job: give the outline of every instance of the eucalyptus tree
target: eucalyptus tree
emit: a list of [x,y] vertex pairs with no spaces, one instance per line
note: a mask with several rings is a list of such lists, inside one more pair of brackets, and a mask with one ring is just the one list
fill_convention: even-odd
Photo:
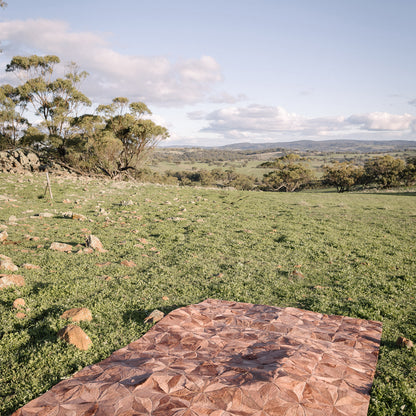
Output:
[[315,179],[315,175],[305,164],[300,162],[306,160],[298,155],[291,153],[278,158],[271,162],[266,162],[260,165],[262,167],[270,167],[277,170],[271,171],[263,176],[263,184],[265,190],[279,191],[283,189],[287,192],[293,192],[297,190]]
[[336,187],[338,192],[340,193],[348,191],[355,185],[357,185],[363,181],[364,170],[362,166],[357,166],[349,162],[336,162],[331,165],[327,165],[323,166],[324,174],[322,180],[324,184]]
[[[135,102],[129,103],[128,99],[124,97],[118,97],[113,99],[111,104],[107,105],[101,105],[97,107],[97,113],[102,115],[105,127],[98,143],[98,151],[101,151],[101,160],[112,161],[112,172],[106,172],[112,176],[131,169],[135,170],[141,165],[148,153],[162,140],[166,139],[169,135],[166,128],[155,123],[151,119],[145,118],[152,114],[149,108],[142,102]],[[105,155],[103,149],[108,149],[106,158]]]
[[39,127],[46,132],[48,145],[59,150],[62,156],[66,153],[67,141],[71,134],[72,118],[78,115],[79,111],[91,105],[91,100],[79,90],[79,83],[89,75],[84,71],[80,71],[76,64],[72,63],[66,68],[63,77],[55,77],[55,66],[60,63],[60,59],[54,55],[41,56],[33,55],[28,57],[22,56],[15,56],[7,66],[5,71],[14,73],[21,82],[16,88],[19,106],[25,111],[30,111],[40,119]]
[[366,179],[367,183],[374,183],[382,188],[386,188],[400,185],[402,177],[406,164],[402,159],[394,157],[390,155],[383,156],[374,157],[366,161],[364,165]]
[[27,119],[22,116],[21,112],[19,112],[17,104],[17,93],[15,88],[8,84],[0,86],[0,148],[14,148],[23,134],[24,130],[29,124]]

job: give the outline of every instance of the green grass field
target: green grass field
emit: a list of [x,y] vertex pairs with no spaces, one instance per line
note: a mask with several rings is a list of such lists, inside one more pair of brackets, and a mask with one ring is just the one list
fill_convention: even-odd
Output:
[[[0,248],[0,254],[8,256],[19,266],[26,262],[38,265],[41,269],[27,270],[19,267],[18,273],[24,276],[27,286],[0,290],[0,414],[7,415],[81,368],[105,358],[113,352],[143,335],[152,325],[143,320],[156,307],[166,313],[181,306],[211,298],[240,301],[284,307],[291,306],[329,314],[340,314],[383,322],[383,334],[377,371],[371,395],[369,415],[416,415],[416,351],[396,346],[398,335],[416,341],[416,246],[416,193],[348,193],[314,192],[289,194],[234,191],[161,186],[90,179],[67,179],[52,177],[53,202],[44,196],[45,176],[16,176],[1,174],[0,179],[0,225],[7,226],[8,239]],[[57,339],[57,332],[68,323],[59,317],[68,308],[87,306],[93,313],[93,321],[79,323],[94,343],[88,351],[79,351]],[[98,236],[108,253],[79,254],[89,233]],[[26,318],[18,319],[12,305],[19,296],[27,302]],[[73,244],[73,253],[61,253],[48,250],[53,241]],[[88,221],[69,220],[63,214],[70,211],[85,215]],[[129,268],[120,264],[123,259],[133,261],[137,267]],[[53,217],[40,217],[35,214],[54,213]],[[291,274],[298,269],[304,277]],[[18,219],[9,223],[10,216]]]

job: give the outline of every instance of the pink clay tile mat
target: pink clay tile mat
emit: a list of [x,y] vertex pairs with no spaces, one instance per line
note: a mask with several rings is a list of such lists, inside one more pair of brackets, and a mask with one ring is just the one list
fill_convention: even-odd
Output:
[[369,397],[376,366],[381,335],[381,323],[340,316],[333,316],[292,308],[282,308],[208,299],[202,303],[177,309],[167,315],[140,339],[117,351],[100,363],[88,366],[15,412],[12,416],[109,415],[197,416],[201,415],[222,416],[313,416],[362,416],[367,415]]

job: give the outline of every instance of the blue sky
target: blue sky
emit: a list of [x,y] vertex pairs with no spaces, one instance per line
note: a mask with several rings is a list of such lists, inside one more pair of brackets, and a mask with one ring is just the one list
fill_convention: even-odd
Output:
[[[55,54],[64,62],[74,61],[91,74],[80,88],[96,103],[107,103],[117,96],[127,96],[133,101],[142,100],[152,109],[155,121],[166,126],[172,135],[166,145],[220,145],[238,142],[274,142],[304,139],[320,140],[344,138],[361,139],[399,139],[416,140],[416,56],[414,49],[416,38],[416,2],[412,0],[229,0],[192,1],[142,0],[97,1],[93,0],[59,2],[55,0],[9,0],[7,8],[0,10],[0,39],[3,52],[0,56],[0,64],[3,69],[14,55]],[[0,83],[13,82],[10,74],[0,71]]]

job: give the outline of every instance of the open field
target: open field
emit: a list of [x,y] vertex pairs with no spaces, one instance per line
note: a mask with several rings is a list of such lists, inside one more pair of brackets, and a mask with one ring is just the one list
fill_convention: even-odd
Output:
[[322,167],[337,162],[343,162],[348,161],[363,167],[365,161],[371,158],[388,155],[405,160],[416,155],[415,149],[383,151],[379,149],[367,152],[324,152],[308,150],[298,150],[282,149],[274,151],[268,150],[230,150],[191,148],[157,148],[150,160],[149,167],[154,172],[161,173],[183,171],[210,170],[215,169],[230,170],[262,180],[263,175],[274,169],[258,167],[264,162],[273,160],[287,153],[296,153],[304,158],[303,164],[314,172],[317,178],[321,177],[323,173]]
[[[143,319],[156,308],[166,312],[181,306],[214,298],[280,306],[292,306],[329,314],[338,314],[383,322],[382,344],[368,415],[416,415],[416,351],[396,346],[396,338],[403,336],[416,342],[416,193],[359,193],[339,194],[327,192],[290,193],[265,193],[161,186],[80,178],[52,178],[53,202],[44,197],[45,176],[17,176],[1,174],[0,179],[0,225],[7,229],[8,238],[0,247],[0,254],[10,256],[27,282],[25,286],[0,290],[0,414],[6,415],[86,365],[102,360],[114,351],[143,335],[152,326]],[[84,306],[92,311],[93,321],[79,323],[94,343],[88,351],[79,351],[57,339],[57,332],[68,323],[59,316],[67,309]],[[97,236],[108,251],[104,253],[81,253],[88,233]],[[23,298],[27,306],[25,318],[17,318],[12,303],[17,298]],[[53,241],[73,245],[72,253],[55,252],[48,249]],[[69,211],[86,216],[88,220],[80,221],[66,217]],[[41,269],[23,269],[24,262],[36,265]],[[134,262],[134,268],[121,265],[122,259]],[[51,217],[37,215],[51,212]]]

